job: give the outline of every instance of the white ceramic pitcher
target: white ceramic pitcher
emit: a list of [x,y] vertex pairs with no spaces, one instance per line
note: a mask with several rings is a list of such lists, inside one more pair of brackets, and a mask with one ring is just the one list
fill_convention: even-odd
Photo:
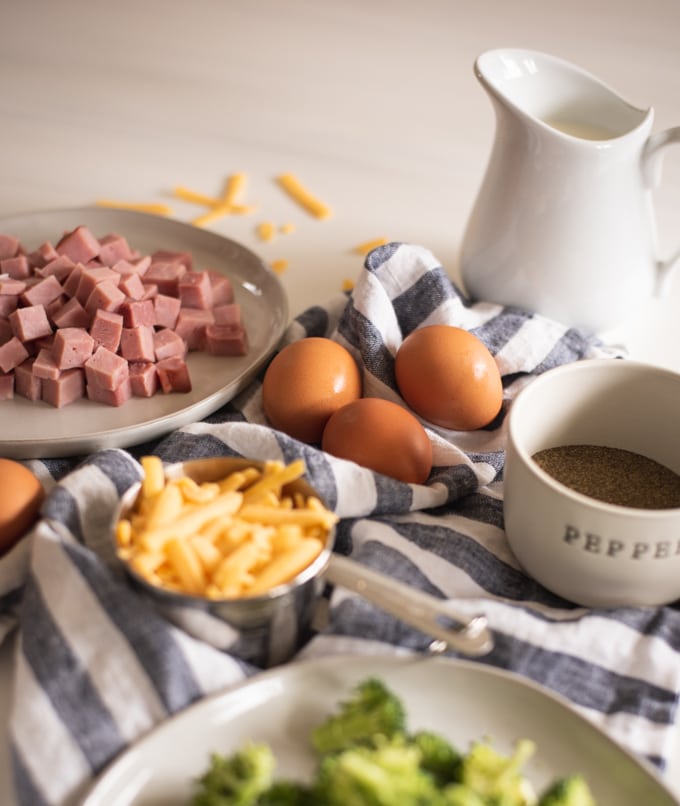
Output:
[[496,133],[489,163],[462,242],[460,269],[465,289],[472,298],[518,306],[595,333],[617,325],[653,295],[662,295],[669,274],[680,258],[680,251],[667,260],[659,259],[651,192],[659,180],[662,152],[667,144],[680,141],[680,126],[652,135],[653,110],[635,108],[590,74],[572,64],[543,53],[518,49],[497,49],[482,54],[475,63],[475,74],[492,101],[496,116]]

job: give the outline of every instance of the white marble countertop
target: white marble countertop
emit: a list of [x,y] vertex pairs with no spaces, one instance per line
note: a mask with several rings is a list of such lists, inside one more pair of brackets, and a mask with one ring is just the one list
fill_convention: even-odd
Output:
[[[680,124],[679,3],[675,0],[651,0],[622,5],[614,0],[574,0],[570,4],[539,0],[461,2],[457,0],[355,0],[223,1],[125,0],[108,4],[69,0],[4,4],[0,14],[4,42],[0,51],[0,216],[38,209],[89,204],[103,198],[135,203],[165,203],[178,219],[190,221],[202,208],[172,199],[171,189],[180,184],[207,195],[218,195],[228,174],[243,172],[248,176],[247,201],[258,205],[257,214],[219,219],[210,228],[245,244],[267,260],[287,260],[282,276],[293,314],[336,294],[361,268],[355,245],[380,237],[426,245],[456,278],[460,240],[489,155],[494,125],[491,105],[473,75],[473,62],[481,51],[500,46],[528,47],[558,55],[593,72],[636,106],[655,108],[655,131]],[[680,278],[673,277],[665,300],[641,300],[638,312],[613,335],[636,358],[680,371]],[[680,151],[666,156],[663,185],[655,195],[661,251],[676,250],[680,201]],[[322,221],[307,215],[282,194],[273,177],[292,171],[335,210],[332,218]],[[0,650],[0,717],[4,723],[9,705],[9,641]],[[295,231],[266,242],[257,237],[255,226],[262,220],[295,224]],[[0,802],[11,805],[6,738],[0,740]],[[680,795],[680,757],[668,773]]]

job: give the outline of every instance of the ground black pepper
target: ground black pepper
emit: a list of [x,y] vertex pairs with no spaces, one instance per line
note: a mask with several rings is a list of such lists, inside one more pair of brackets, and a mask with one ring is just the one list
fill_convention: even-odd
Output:
[[662,509],[680,507],[680,475],[661,464],[640,454],[622,449],[595,445],[566,445],[541,450],[532,457],[542,469],[558,481],[576,491],[591,497],[611,504],[644,509]]

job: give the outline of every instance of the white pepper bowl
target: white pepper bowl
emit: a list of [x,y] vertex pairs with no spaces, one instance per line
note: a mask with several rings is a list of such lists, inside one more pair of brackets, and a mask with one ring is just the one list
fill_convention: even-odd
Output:
[[507,420],[507,444],[504,474],[504,511],[506,538],[524,571],[554,593],[574,603],[590,607],[657,606],[680,599],[680,508],[650,509],[610,504],[569,488],[542,469],[532,457],[540,450],[563,445],[600,445],[641,454],[680,474],[680,374],[638,362],[616,359],[594,359],[567,364],[547,372],[529,383],[512,403]]

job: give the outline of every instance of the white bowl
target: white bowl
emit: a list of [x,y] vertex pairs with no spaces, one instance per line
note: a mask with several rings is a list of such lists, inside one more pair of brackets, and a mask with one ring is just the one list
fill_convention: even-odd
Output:
[[637,362],[614,359],[599,359],[576,362],[548,371],[524,388],[513,403],[508,416],[508,435],[504,479],[505,530],[511,547],[523,569],[549,590],[577,604],[596,607],[664,605],[680,598],[680,508],[651,510],[609,504],[565,486],[542,469],[532,457],[537,451],[554,446],[585,444],[614,447],[644,455],[680,474],[680,374]]

